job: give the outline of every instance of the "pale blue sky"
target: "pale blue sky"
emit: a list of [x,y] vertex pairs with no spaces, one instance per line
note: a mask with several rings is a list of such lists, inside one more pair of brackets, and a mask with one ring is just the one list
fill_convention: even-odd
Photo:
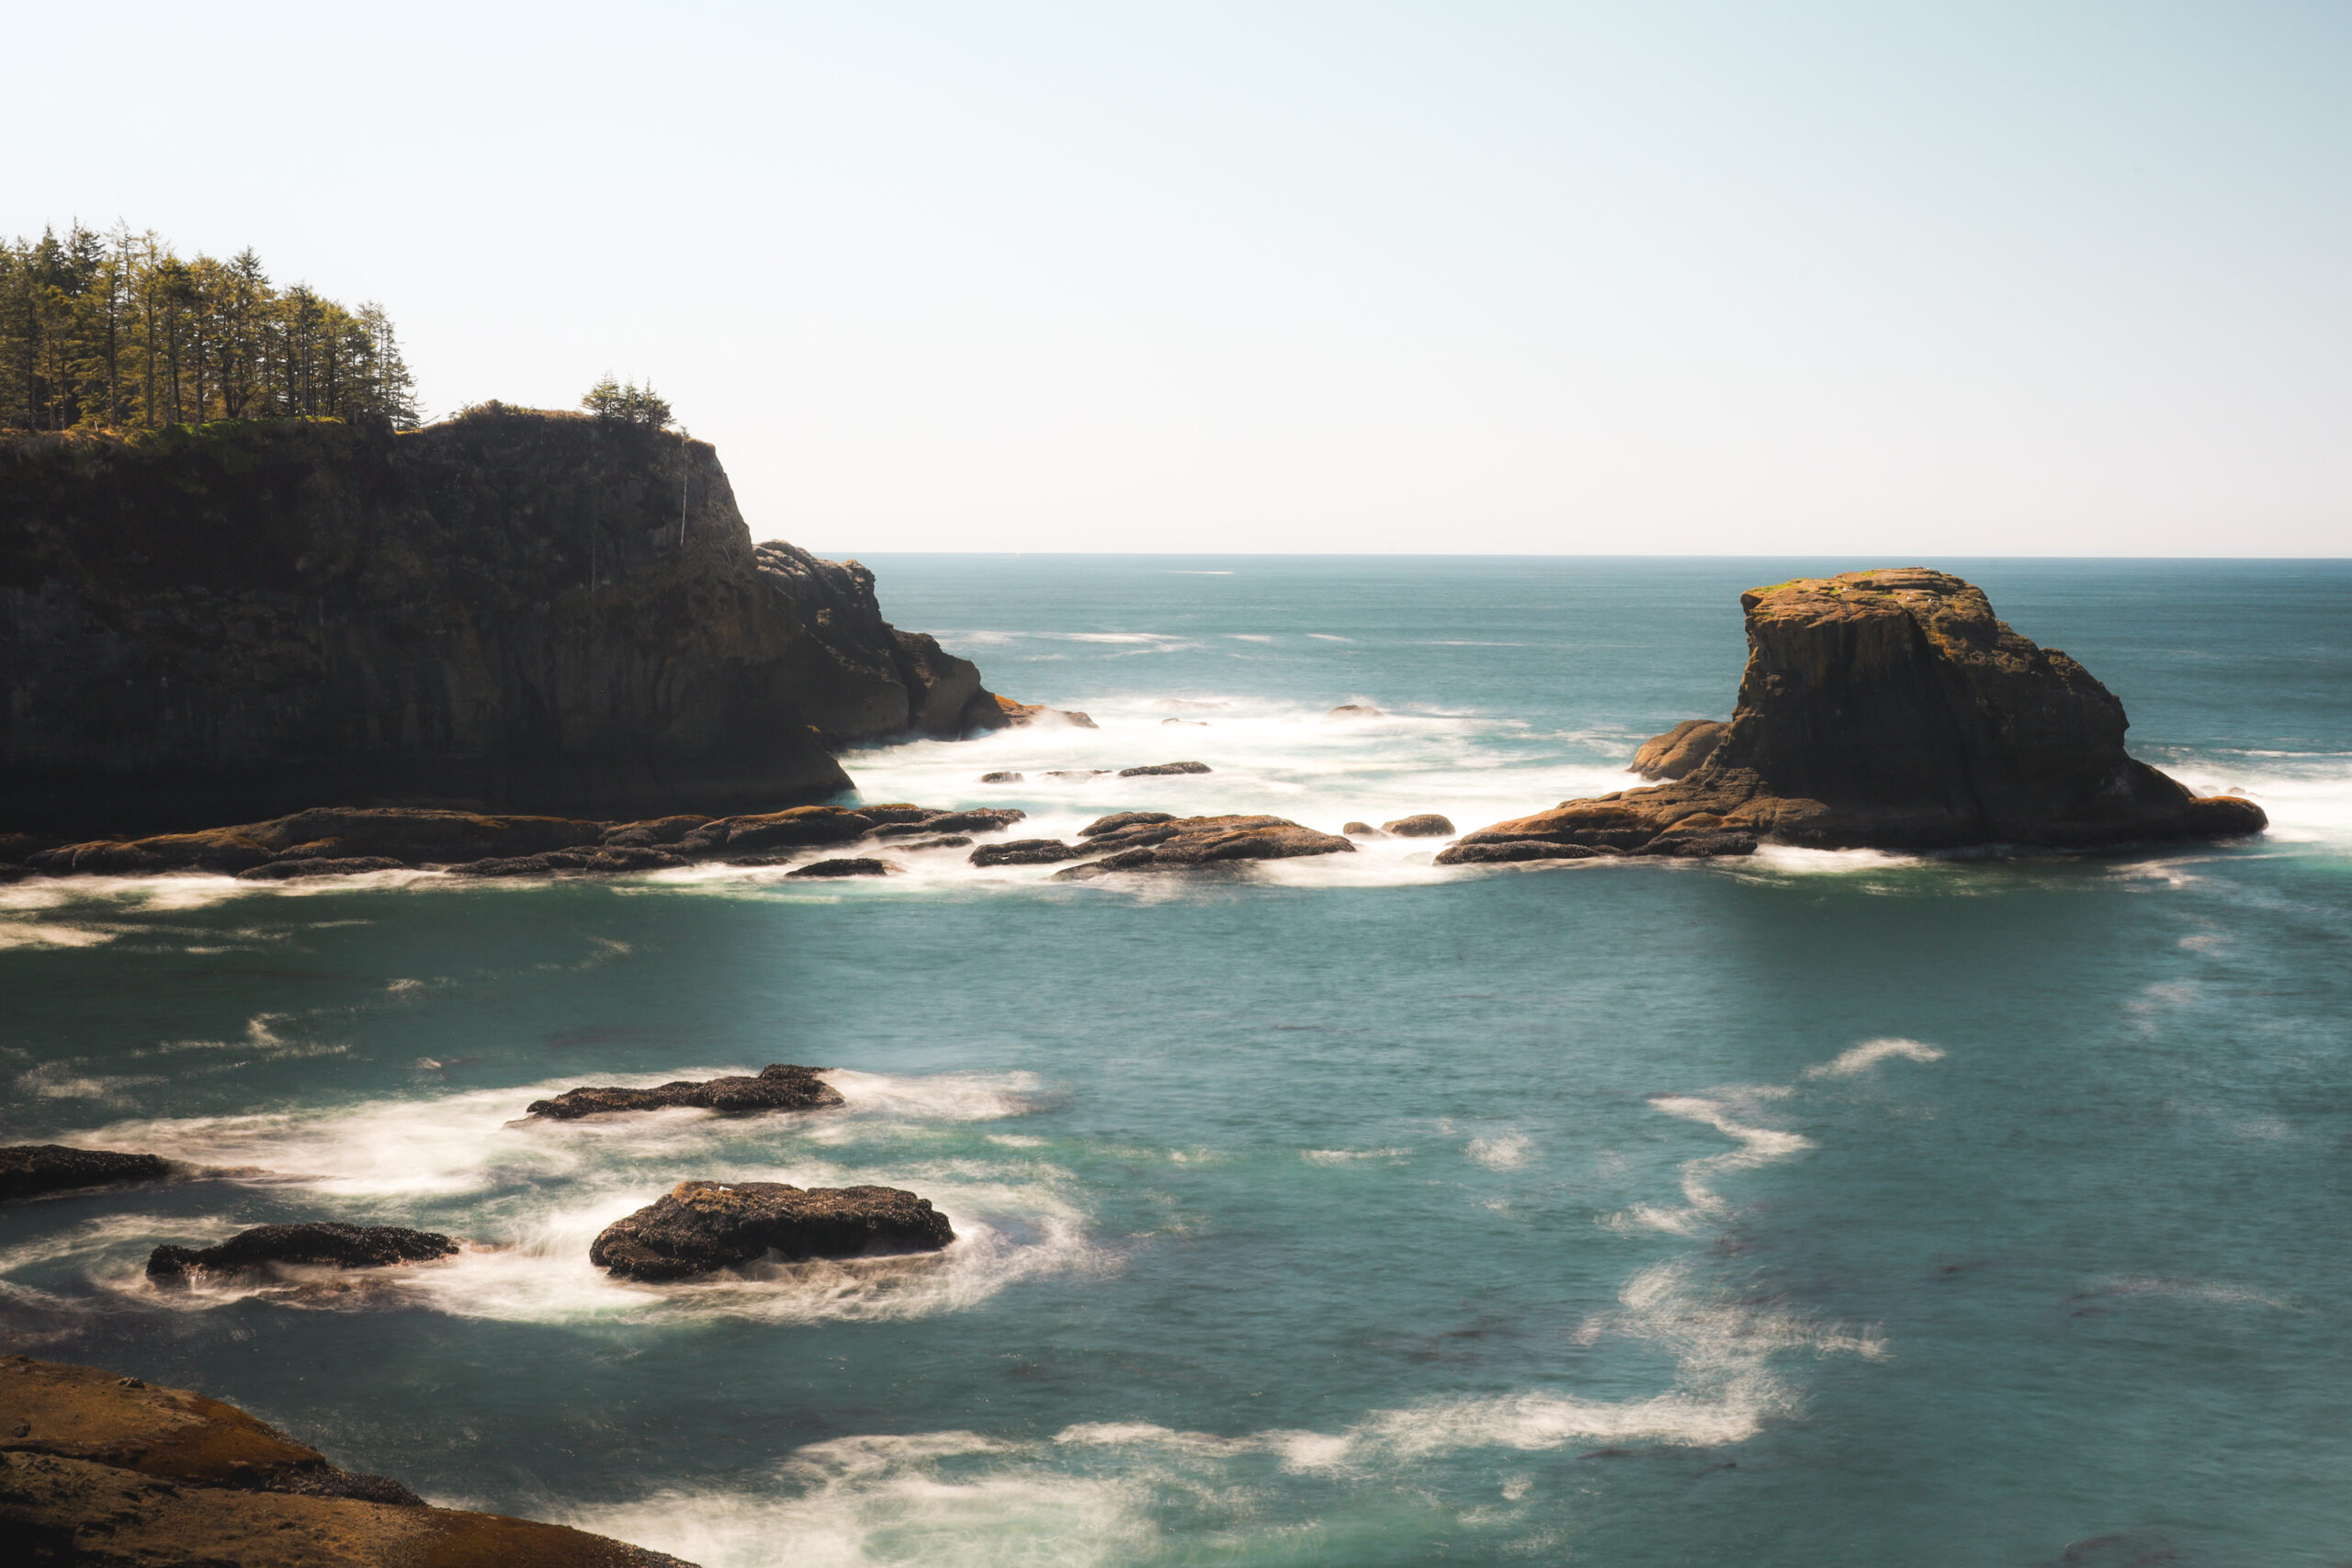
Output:
[[0,195],[0,231],[120,218],[217,253],[254,243],[277,277],[391,309],[435,412],[484,398],[568,407],[601,370],[650,376],[725,457],[755,534],[851,549],[1118,549],[1942,554],[2346,554],[2352,508],[2352,5],[1292,4],[1270,3],[458,6],[19,7],[7,27],[17,152]]

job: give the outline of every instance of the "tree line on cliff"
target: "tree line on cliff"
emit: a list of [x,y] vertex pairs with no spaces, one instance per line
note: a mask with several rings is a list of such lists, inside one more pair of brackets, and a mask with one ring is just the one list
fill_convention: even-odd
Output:
[[49,230],[38,240],[0,240],[0,429],[146,428],[213,420],[319,416],[385,420],[397,428],[414,428],[419,419],[412,380],[388,315],[374,302],[349,309],[301,284],[276,287],[250,247],[224,261],[201,254],[186,260],[153,231],[134,232],[122,223],[103,234],[75,223],[62,237]]

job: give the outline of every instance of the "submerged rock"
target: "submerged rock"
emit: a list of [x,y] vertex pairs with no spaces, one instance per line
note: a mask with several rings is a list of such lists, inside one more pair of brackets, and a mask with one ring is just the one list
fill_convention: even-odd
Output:
[[806,1190],[782,1183],[687,1180],[656,1201],[605,1228],[590,1248],[591,1262],[617,1277],[650,1281],[673,1280],[754,1262],[772,1256],[786,1261],[941,1249],[955,1239],[949,1219],[912,1192],[879,1186]]
[[1343,825],[1341,831],[1347,837],[1374,840],[1386,839],[1392,835],[1363,821],[1352,820]]
[[1712,755],[1729,727],[1721,721],[1692,719],[1680,722],[1668,731],[1650,738],[1638,748],[1630,768],[1647,781],[1678,781],[1695,770]]
[[551,1099],[534,1101],[526,1107],[526,1115],[563,1120],[616,1112],[642,1111],[674,1107],[694,1107],[732,1113],[825,1109],[846,1103],[840,1092],[817,1076],[819,1070],[790,1064],[772,1064],[754,1076],[724,1077],[709,1080],[679,1080],[648,1089],[608,1087],[577,1087]]
[[[1134,822],[1116,828],[1104,827],[1118,818],[1106,818],[1083,831],[1088,853],[1110,851],[1103,858],[1077,864],[1055,874],[1054,880],[1085,880],[1116,872],[1169,870],[1230,863],[1354,852],[1355,846],[1344,837],[1320,832],[1283,818],[1267,816],[1223,816]],[[1160,816],[1137,813],[1123,817]]]
[[1127,777],[1203,774],[1212,773],[1208,765],[1196,761],[1187,761],[1161,764],[1132,767],[1117,770],[1118,777]]
[[406,1568],[481,1563],[537,1568],[692,1568],[675,1559],[562,1526],[429,1506],[396,1480],[346,1471],[242,1410],[187,1390],[159,1387],[102,1369],[0,1357],[0,1542],[16,1551],[9,1562],[202,1564],[211,1568]]
[[1208,727],[1206,721],[1190,720],[1173,716],[1162,718],[1161,723],[1163,727]]
[[339,1222],[264,1225],[243,1232],[214,1247],[198,1248],[169,1245],[155,1247],[145,1269],[150,1280],[162,1285],[184,1285],[191,1269],[225,1274],[257,1272],[276,1264],[356,1269],[428,1260],[455,1254],[458,1245],[447,1235],[395,1226],[356,1226]]
[[65,1191],[169,1179],[183,1172],[179,1166],[152,1154],[83,1149],[55,1145],[29,1145],[0,1147],[0,1201],[19,1200]]
[[876,858],[854,857],[822,860],[799,866],[786,873],[788,878],[836,878],[886,875],[904,870],[893,863]]
[[1079,770],[1063,770],[1049,772],[1042,775],[1047,778],[1066,780],[1090,779],[1110,773],[1112,769],[1082,769]]
[[1328,712],[1327,717],[1348,719],[1352,718],[1367,718],[1384,716],[1382,710],[1369,705],[1348,704],[1337,706]]
[[2134,840],[2219,837],[2260,831],[2267,818],[2256,804],[2237,796],[2194,797],[2182,784],[2125,753],[2122,705],[2064,652],[2040,648],[1996,619],[1983,592],[1957,578],[1919,568],[1795,581],[1744,593],[1750,651],[1736,714],[1705,760],[1680,781],[1582,800],[1481,829],[1438,855],[1439,864],[1471,863],[1479,845],[1535,840],[1674,855],[1742,854],[1758,843],[1926,849],[1991,844],[2089,846]]
[[984,784],[1018,784],[1025,782],[1025,775],[1018,772],[1001,772],[981,774],[979,781]]
[[1425,813],[1409,816],[1383,824],[1383,831],[1398,838],[1453,837],[1456,830],[1449,818],[1440,814]]

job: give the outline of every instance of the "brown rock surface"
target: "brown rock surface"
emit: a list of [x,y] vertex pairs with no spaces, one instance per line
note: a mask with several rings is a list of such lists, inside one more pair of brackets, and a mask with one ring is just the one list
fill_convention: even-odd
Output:
[[845,1103],[840,1092],[817,1076],[819,1070],[790,1064],[771,1064],[755,1076],[724,1077],[708,1080],[677,1080],[652,1088],[580,1087],[527,1105],[526,1115],[563,1120],[616,1112],[640,1111],[684,1106],[735,1113],[832,1108]]
[[911,1191],[876,1186],[806,1190],[782,1183],[687,1180],[656,1201],[607,1227],[592,1245],[590,1261],[619,1277],[648,1280],[675,1280],[775,1257],[786,1260],[938,1250],[955,1239],[948,1219]]
[[1681,721],[1668,731],[1649,739],[1637,749],[1631,770],[1645,779],[1655,781],[1678,781],[1694,771],[1711,756],[1729,726],[1720,721],[1695,719]]
[[397,1481],[346,1471],[235,1407],[190,1391],[153,1387],[99,1369],[0,1357],[0,1554],[9,1562],[92,1564],[103,1568],[687,1568],[676,1559],[557,1525],[426,1506]]
[[1130,813],[1100,820],[1081,831],[1087,854],[1111,851],[1101,859],[1084,862],[1055,874],[1054,880],[1085,880],[1116,872],[1170,870],[1231,863],[1355,852],[1355,846],[1344,837],[1325,833],[1272,816],[1228,816],[1179,818],[1147,813]]
[[1678,855],[1743,853],[1760,840],[1826,847],[1936,848],[1993,843],[2072,846],[2250,833],[2267,824],[2258,806],[2235,796],[2201,797],[2123,751],[2123,707],[2080,665],[2059,650],[2041,649],[1996,618],[1983,592],[1957,578],[1918,568],[1795,581],[1743,593],[1750,651],[1735,716],[1709,758],[1680,781],[1576,802],[1474,832],[1438,857],[1441,864],[1471,863],[1477,846],[1530,840]]
[[1406,838],[1451,837],[1457,831],[1450,819],[1440,814],[1423,812],[1382,824],[1382,831],[1391,836]]
[[1075,710],[1057,710],[1039,704],[1023,704],[1001,695],[993,698],[1005,724],[1016,728],[1026,727],[1040,721],[1059,722],[1072,727],[1093,729],[1100,728],[1086,713]]

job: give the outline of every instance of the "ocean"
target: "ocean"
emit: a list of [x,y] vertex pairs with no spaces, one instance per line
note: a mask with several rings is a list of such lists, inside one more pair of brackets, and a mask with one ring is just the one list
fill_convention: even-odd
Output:
[[[438,1502],[570,1521],[718,1568],[1182,1564],[2301,1565],[2352,1557],[2352,562],[1930,560],[1979,582],[2018,632],[2075,655],[2127,705],[2133,752],[2204,790],[2245,789],[2274,826],[2245,843],[2011,859],[1767,850],[1746,861],[1435,868],[1424,840],[1221,875],[1052,883],[1049,866],[976,871],[935,851],[884,881],[809,885],[768,868],[467,886],[420,873],[257,886],[209,876],[28,882],[0,889],[1,1139],[137,1148],[268,1175],[56,1199],[0,1210],[0,1333],[11,1349],[202,1389]],[[1094,718],[848,756],[864,800],[1021,807],[1046,837],[1116,809],[1272,812],[1322,829],[1436,810],[1464,829],[1615,787],[1636,742],[1686,716],[1729,716],[1742,660],[1741,588],[1885,560],[876,556],[885,613],[978,661],[992,689]],[[715,1284],[626,1285],[588,1266],[597,1230],[688,1177],[908,1186],[949,1214],[960,1238],[944,1256],[786,1266]],[[393,1273],[158,1294],[141,1274],[150,1248],[306,1217],[421,1225],[464,1238],[458,1258]],[[519,1122],[527,1101],[578,1083],[653,1083],[782,1061],[828,1068],[842,1110],[740,1120],[684,1110],[581,1123]],[[1187,759],[1204,776],[1043,776]]]

